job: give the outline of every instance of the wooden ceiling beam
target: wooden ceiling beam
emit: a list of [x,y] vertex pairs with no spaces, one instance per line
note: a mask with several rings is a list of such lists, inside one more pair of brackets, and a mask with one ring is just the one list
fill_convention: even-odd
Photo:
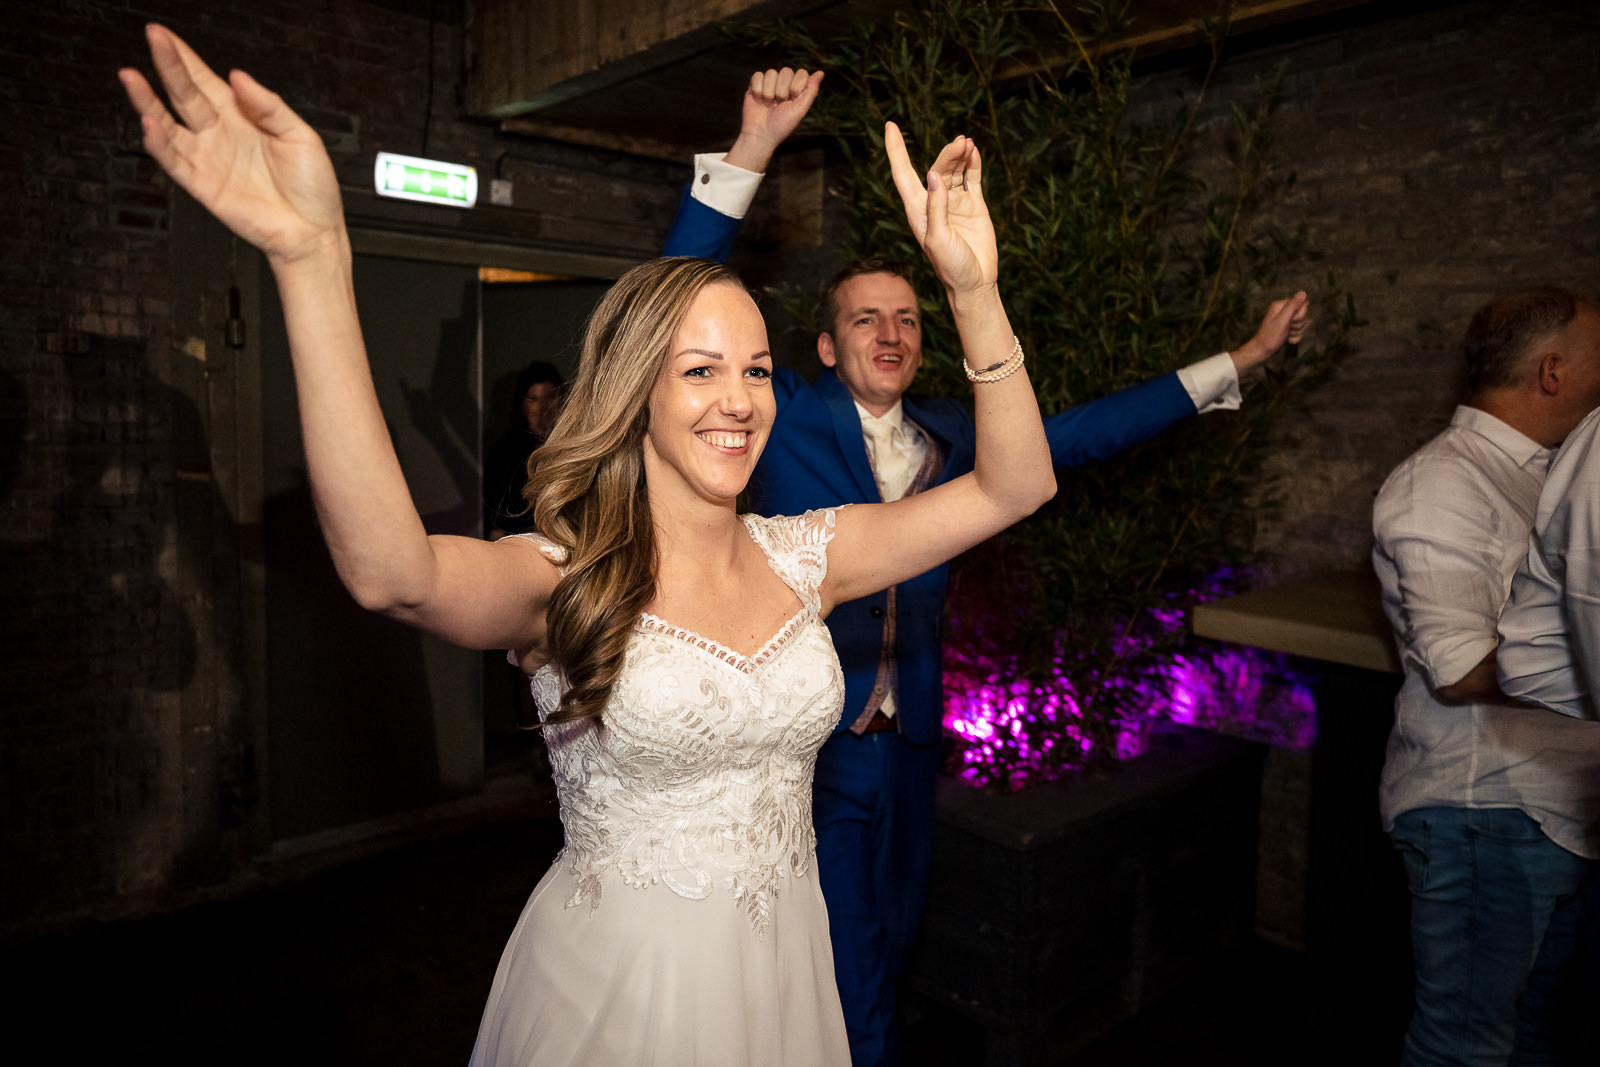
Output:
[[763,22],[798,16],[816,8],[830,6],[838,0],[477,0],[467,30],[468,56],[464,90],[468,112],[484,118],[505,119],[605,89],[665,66],[680,62],[726,41],[719,27],[722,23]]
[[[732,11],[729,21],[760,21],[792,16],[820,39],[830,39],[855,17],[864,16],[889,24],[906,0],[654,0],[593,0],[595,12],[612,11],[605,24],[615,30],[616,12],[632,6],[666,10],[659,20],[619,33],[635,51],[604,62],[593,19],[578,14],[591,0],[476,0],[468,37],[471,50],[464,90],[471,114],[499,119],[503,131],[648,158],[685,160],[689,151],[725,147],[737,130],[736,100],[744,62],[763,62],[758,50],[734,45],[717,27],[717,12]],[[1133,47],[1143,56],[1156,56],[1203,44],[1192,20],[1215,0],[1132,0],[1132,25],[1127,36],[1092,47],[1091,56]],[[1233,32],[1248,33],[1372,4],[1372,0],[1239,0],[1233,14]],[[537,34],[546,53],[558,52],[568,44],[585,48],[586,61],[558,57],[541,67],[533,62],[531,46],[518,40]],[[1007,70],[1008,77],[1022,77],[1069,62],[1064,55]],[[1068,17],[1079,17],[1074,0],[1054,0]]]
[[[1130,9],[1131,20],[1128,32],[1123,36],[1090,44],[1085,51],[1089,57],[1135,49],[1143,55],[1159,54],[1201,44],[1205,38],[1195,24],[1204,6],[1192,0],[1134,0]],[[1235,5],[1230,22],[1230,34],[1262,29],[1365,4],[1373,0],[1245,0]],[[1000,80],[1009,80],[1068,65],[1076,56],[1044,56],[1038,61],[1016,61],[996,72]]]
[[646,158],[681,163],[687,162],[685,151],[681,146],[649,138],[545,121],[527,116],[518,116],[502,120],[498,126],[502,132]]

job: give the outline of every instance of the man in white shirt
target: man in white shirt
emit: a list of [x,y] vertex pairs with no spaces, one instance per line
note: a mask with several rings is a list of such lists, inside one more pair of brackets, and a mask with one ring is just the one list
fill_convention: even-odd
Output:
[[[1509,695],[1574,718],[1597,720],[1593,680],[1600,677],[1600,521],[1600,411],[1593,411],[1566,439],[1552,464],[1540,497],[1529,551],[1515,577],[1510,599],[1499,621],[1502,640],[1498,667],[1502,689]],[[1582,303],[1567,329],[1573,344],[1587,345],[1592,353],[1600,351],[1600,312]]]
[[1508,294],[1477,312],[1464,339],[1468,401],[1457,409],[1448,428],[1395,469],[1379,492],[1374,509],[1374,563],[1406,671],[1379,791],[1383,822],[1404,858],[1411,892],[1417,1002],[1402,1060],[1407,1065],[1484,1064],[1530,1063],[1555,1039],[1553,988],[1571,959],[1571,925],[1551,920],[1594,876],[1600,856],[1600,737],[1595,725],[1514,703],[1498,686],[1496,622],[1526,548],[1551,452],[1600,401],[1600,357],[1594,309],[1566,292],[1544,289]]
[[[1500,618],[1501,645],[1498,662],[1501,687],[1508,695],[1585,722],[1591,736],[1596,728],[1597,706],[1593,679],[1600,675],[1600,513],[1600,409],[1590,413],[1567,438],[1553,461],[1540,498],[1529,550],[1513,581],[1511,597]],[[1600,987],[1600,880],[1595,880],[1581,897],[1578,908],[1564,907],[1551,922],[1564,935],[1574,925],[1585,949],[1588,988],[1578,995],[1591,998]],[[1576,317],[1575,333],[1592,351],[1600,350],[1600,319],[1593,306],[1585,306]],[[1600,782],[1591,774],[1586,799],[1594,827]]]

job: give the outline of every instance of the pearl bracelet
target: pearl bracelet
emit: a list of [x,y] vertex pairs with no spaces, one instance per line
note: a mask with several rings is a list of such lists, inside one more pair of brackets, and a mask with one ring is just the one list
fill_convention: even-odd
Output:
[[1024,356],[1020,338],[1014,337],[1014,347],[1006,359],[975,372],[963,359],[963,368],[968,379],[974,383],[990,383],[1000,381],[1014,373],[1023,366]]

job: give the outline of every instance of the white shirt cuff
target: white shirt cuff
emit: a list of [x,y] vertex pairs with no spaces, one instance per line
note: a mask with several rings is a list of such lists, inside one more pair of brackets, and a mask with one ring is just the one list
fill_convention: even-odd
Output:
[[741,219],[745,216],[764,176],[724,162],[725,153],[697,154],[694,159],[695,171],[691,187],[691,196],[708,207],[732,218]]
[[1230,354],[1224,352],[1182,368],[1176,373],[1200,415],[1215,410],[1235,410],[1240,407],[1242,400],[1238,376]]

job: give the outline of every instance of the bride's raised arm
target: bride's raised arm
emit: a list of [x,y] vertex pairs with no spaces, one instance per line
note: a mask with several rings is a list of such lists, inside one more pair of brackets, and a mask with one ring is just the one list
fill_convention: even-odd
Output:
[[336,176],[319,136],[278,97],[240,70],[220,79],[176,34],[153,24],[146,29],[152,60],[173,109],[169,112],[142,74],[125,68],[119,76],[142,122],[145,147],[170,176],[235,233],[265,253],[282,295],[312,489],[321,526],[341,577],[361,604],[463,645],[488,648],[524,645],[542,623],[542,608],[559,575],[540,553],[525,545],[502,546],[469,538],[427,536],[403,478],[377,402],[355,308],[351,255]]
[[891,122],[885,130],[886,153],[912,229],[944,285],[975,391],[976,458],[973,472],[929,491],[888,504],[850,507],[840,511],[822,598],[828,607],[916,576],[990,537],[1034,511],[1055,493],[1055,480],[1048,446],[1034,394],[999,294],[997,241],[982,193],[980,152],[970,139],[959,136],[943,149],[923,181],[912,165],[899,129]]

